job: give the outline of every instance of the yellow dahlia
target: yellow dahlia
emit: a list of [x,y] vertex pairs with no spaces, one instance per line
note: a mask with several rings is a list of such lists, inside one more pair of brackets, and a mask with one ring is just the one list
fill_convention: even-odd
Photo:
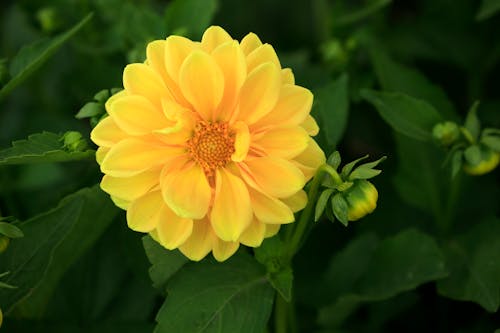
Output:
[[252,32],[238,42],[220,27],[212,26],[206,30],[200,43],[178,36],[148,43],[146,62],[127,65],[123,74],[124,90],[111,97],[106,104],[108,115],[92,131],[91,138],[98,145],[97,160],[104,175],[101,185],[118,206],[126,210],[128,226],[134,230],[148,233],[166,249],[178,249],[191,260],[200,260],[212,251],[214,257],[221,262],[234,254],[240,244],[257,248],[266,237],[271,237],[279,231],[280,225],[294,222],[294,213],[306,206],[307,196],[302,189],[325,159],[323,152],[311,137],[319,131],[310,113],[313,96],[309,90],[296,85],[290,68],[283,69],[272,46],[261,42]]

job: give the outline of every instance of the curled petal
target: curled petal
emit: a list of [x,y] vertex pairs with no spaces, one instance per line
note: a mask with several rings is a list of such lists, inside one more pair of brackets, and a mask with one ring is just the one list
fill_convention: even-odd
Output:
[[127,211],[127,220],[129,228],[136,231],[145,232],[149,232],[157,227],[160,217],[160,211],[165,204],[163,201],[160,191],[152,191],[133,201]]
[[100,121],[92,131],[90,135],[92,141],[96,144],[102,147],[111,147],[120,141],[130,136],[118,127],[115,121],[110,117],[106,117]]
[[295,85],[295,80],[294,75],[291,69],[289,68],[285,68],[281,70],[282,83],[285,84]]
[[204,33],[201,41],[201,45],[206,52],[211,52],[219,46],[227,42],[233,41],[232,37],[222,28],[219,26],[210,26]]
[[258,220],[264,223],[269,224],[283,224],[290,223],[294,221],[294,216],[292,211],[289,206],[288,206],[279,200],[266,195],[255,190],[250,189],[250,197],[253,211]]
[[96,151],[96,160],[99,165],[103,163],[102,162],[104,159],[107,153],[109,152],[110,148],[106,147],[99,147]]
[[289,197],[280,199],[280,200],[290,207],[291,210],[295,213],[305,208],[306,204],[307,204],[308,198],[306,193],[304,190],[300,190],[300,191]]
[[241,173],[246,182],[251,186],[272,197],[283,198],[290,196],[302,189],[305,184],[305,180],[304,176],[300,170],[290,162],[286,160],[272,157],[260,157],[239,164]]
[[193,227],[192,232],[188,239],[179,247],[179,250],[187,257],[191,260],[195,261],[199,261],[205,257],[212,249],[216,237],[212,230],[208,221],[206,219],[202,220],[193,222]]
[[252,213],[249,194],[246,186],[242,180],[225,169],[219,169],[216,174],[216,182],[215,195],[212,210],[210,216],[212,227],[217,236],[223,240],[228,241],[236,241],[242,233],[248,226],[252,219]]
[[302,123],[301,126],[307,131],[310,136],[316,136],[319,132],[319,128],[315,120],[312,116],[308,115]]
[[210,120],[213,114],[220,102],[222,98],[224,90],[224,77],[220,69],[217,64],[211,56],[201,51],[195,51],[187,57],[181,67],[179,79],[179,85],[184,96],[193,106],[196,112],[198,112],[203,119]]
[[179,77],[180,69],[187,56],[199,48],[195,43],[188,39],[184,37],[178,36],[171,36],[166,39],[165,50],[165,66],[168,74],[171,79],[175,82],[179,82]]
[[307,180],[311,179],[314,175],[319,166],[325,163],[326,159],[324,153],[315,141],[310,137],[307,148],[299,155],[295,157],[293,161],[296,166],[302,171],[306,179]]
[[160,217],[156,229],[160,244],[170,250],[177,248],[183,244],[191,236],[193,229],[193,220],[191,219],[182,218],[175,214],[167,205],[163,205],[160,211]]
[[218,238],[215,238],[213,246],[212,253],[215,259],[220,262],[224,261],[234,254],[237,250],[239,246],[239,242],[230,242],[224,241]]
[[114,177],[109,175],[105,175],[102,180],[100,185],[103,190],[109,194],[127,201],[132,201],[142,196],[155,186],[159,184],[160,169],[154,169],[130,177],[122,178]]
[[246,59],[247,61],[247,68],[248,72],[250,72],[257,67],[262,64],[270,62],[274,64],[278,69],[281,69],[281,65],[274,49],[270,44],[265,44],[258,47],[249,54],[248,54]]
[[101,167],[102,172],[115,177],[127,177],[135,175],[163,164],[183,154],[184,150],[180,148],[169,147],[137,139],[130,138],[121,141],[112,147],[102,162]]
[[272,63],[265,63],[256,68],[250,73],[241,90],[240,98],[238,119],[245,121],[249,124],[254,123],[267,114],[272,110],[278,100],[280,90],[281,80],[280,73],[277,67]]
[[173,100],[173,98],[160,75],[150,67],[144,64],[135,63],[126,66],[123,75],[123,83],[125,88],[129,94],[139,95],[143,96],[153,103],[159,110],[161,107],[161,99],[168,99]]
[[130,95],[119,99],[111,105],[109,112],[111,116],[119,127],[126,132],[132,135],[142,135],[150,133],[157,129],[163,128],[169,125],[168,121],[162,113],[147,99],[141,96],[135,95]]
[[193,219],[202,219],[207,213],[211,199],[212,191],[204,172],[200,166],[191,163],[183,168],[167,170],[166,168],[162,174],[160,183],[164,199],[168,205],[175,213],[181,217]]
[[254,218],[252,222],[245,231],[241,234],[239,241],[243,244],[247,246],[254,247],[259,247],[264,239],[266,230],[266,225],[260,221]]
[[262,43],[257,35],[253,33],[249,33],[242,39],[240,44],[241,48],[245,55],[248,55],[257,48],[262,45]]

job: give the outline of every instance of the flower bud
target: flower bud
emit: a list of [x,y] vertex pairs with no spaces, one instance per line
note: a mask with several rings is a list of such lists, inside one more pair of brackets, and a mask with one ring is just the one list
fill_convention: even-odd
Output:
[[0,254],[4,252],[7,248],[10,242],[10,238],[6,237],[8,236],[0,235]]
[[66,148],[70,151],[82,151],[86,149],[87,147],[87,143],[83,138],[81,134],[81,133],[74,131],[68,131],[63,135],[64,147]]
[[360,180],[355,180],[353,185],[343,193],[343,195],[348,205],[348,221],[354,221],[359,219],[370,213],[372,213],[376,207],[378,196],[378,192],[374,185],[368,181],[363,179],[358,179]]
[[460,129],[456,123],[449,121],[439,123],[435,125],[432,132],[434,139],[438,141],[442,146],[448,146],[453,143],[459,138],[460,134]]
[[1,329],[3,318],[3,314],[1,308],[0,309],[0,327]]
[[500,153],[492,150],[492,149],[486,147],[482,147],[481,152],[481,158],[478,164],[472,164],[465,159],[463,167],[463,170],[467,173],[471,175],[482,175],[487,173],[491,171],[497,167],[500,161]]

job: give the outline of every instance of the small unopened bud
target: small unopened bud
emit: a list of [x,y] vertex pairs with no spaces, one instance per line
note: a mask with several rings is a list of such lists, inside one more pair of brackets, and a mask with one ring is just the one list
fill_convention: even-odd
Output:
[[449,121],[439,123],[434,126],[432,133],[434,138],[443,146],[448,146],[455,142],[459,138],[460,134],[460,129],[456,123]]
[[480,160],[475,164],[470,163],[466,158],[463,165],[463,170],[467,173],[471,175],[482,175],[487,173],[495,169],[499,165],[500,161],[500,153],[493,150],[487,147],[481,147],[480,154]]
[[3,314],[1,308],[0,309],[0,328],[1,328],[3,320]]
[[357,220],[371,213],[375,210],[377,202],[378,196],[378,192],[374,185],[368,181],[363,179],[358,179],[360,180],[355,180],[353,185],[343,193],[343,195],[348,205],[348,220],[353,221]]
[[74,131],[69,131],[64,134],[63,139],[64,143],[64,147],[70,151],[82,151],[86,149],[87,147],[87,143],[83,138],[81,134],[81,133]]

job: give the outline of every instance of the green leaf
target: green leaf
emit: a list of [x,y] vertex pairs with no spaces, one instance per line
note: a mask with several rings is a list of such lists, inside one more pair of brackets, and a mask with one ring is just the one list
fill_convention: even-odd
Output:
[[351,162],[350,162],[343,167],[341,171],[341,178],[345,179],[351,172],[355,165],[361,161],[366,159],[370,156],[368,155],[366,155]]
[[62,162],[89,159],[93,159],[95,155],[94,150],[76,151],[69,151],[64,145],[63,135],[47,132],[44,132],[30,135],[27,140],[13,141],[12,147],[0,151],[0,165],[6,165],[53,162]]
[[477,116],[477,110],[479,106],[479,102],[477,100],[471,107],[469,111],[465,120],[464,126],[465,128],[471,136],[474,141],[478,139],[480,132],[480,124],[479,120]]
[[182,268],[189,260],[177,250],[173,251],[167,250],[149,236],[146,236],[142,238],[145,251],[149,260],[152,265],[149,270],[149,274],[155,288],[164,291],[168,280]]
[[333,193],[333,189],[325,189],[320,195],[316,204],[315,209],[315,216],[314,221],[316,222],[319,220],[325,209],[332,193]]
[[362,179],[369,179],[374,177],[378,175],[383,171],[376,169],[365,168],[359,167],[353,171],[349,176],[349,180]]
[[278,291],[285,301],[290,302],[292,298],[293,276],[293,272],[291,267],[288,267],[278,272],[268,274],[268,279],[270,283],[276,291]]
[[464,156],[467,162],[472,165],[476,165],[480,163],[482,159],[482,153],[480,147],[477,145],[470,145],[464,152]]
[[433,106],[422,100],[400,93],[379,92],[366,89],[361,90],[361,96],[366,100],[373,104],[382,118],[396,131],[418,140],[425,141],[430,141],[432,138],[432,129],[434,125],[442,120],[440,115]]
[[394,61],[385,53],[375,46],[373,46],[370,53],[372,62],[379,82],[384,91],[389,91],[400,92],[425,101],[432,105],[445,118],[457,120],[458,117],[454,108],[449,99],[441,88],[430,81],[421,73],[412,67],[408,67]]
[[413,229],[408,229],[379,242],[374,235],[366,235],[351,243],[332,260],[322,285],[333,298],[332,304],[320,310],[318,321],[325,326],[333,327],[338,325],[354,310],[362,303],[385,300],[395,296],[400,293],[414,289],[424,283],[446,277],[448,273],[445,267],[444,257],[434,239],[423,233]]
[[80,119],[89,118],[97,116],[105,113],[104,106],[103,104],[96,102],[88,102],[83,106],[75,116],[75,118]]
[[327,142],[330,147],[336,147],[342,137],[343,137],[347,123],[349,107],[348,82],[348,78],[347,74],[343,74],[339,78],[323,87],[314,91],[315,101],[313,108],[313,114],[318,114],[318,119],[321,125],[321,128],[324,133]]
[[209,26],[218,7],[218,0],[174,0],[169,5],[166,12],[167,27],[171,33],[178,33],[180,32],[188,37],[199,40],[205,29]]
[[463,159],[463,151],[461,150],[457,150],[452,154],[451,161],[451,175],[453,179],[457,174],[458,174],[462,167]]
[[352,24],[364,19],[381,9],[388,5],[393,1],[389,0],[375,0],[373,1],[369,1],[363,6],[356,5],[356,9],[349,12],[343,13],[340,15],[336,15],[337,19],[333,22],[335,26],[342,26]]
[[487,19],[496,14],[500,9],[500,0],[483,0],[479,9],[476,15],[476,20],[480,21],[483,20]]
[[19,238],[23,237],[24,235],[22,231],[16,226],[14,224],[3,222],[0,221],[0,234],[8,237],[12,239]]
[[489,135],[487,136],[483,136],[481,139],[481,143],[493,150],[499,152],[500,152],[500,137],[498,136],[493,135]]
[[328,158],[327,160],[327,164],[328,164],[334,168],[336,171],[337,169],[341,163],[341,157],[339,152],[338,151],[334,151]]
[[342,194],[338,193],[332,197],[331,202],[333,212],[335,216],[344,226],[348,226],[348,205]]
[[20,51],[11,61],[10,72],[12,79],[4,85],[0,91],[0,101],[13,89],[21,83],[45,62],[68,40],[74,35],[91,19],[93,14],[91,12],[71,29],[53,38],[39,41],[24,47]]
[[230,332],[261,333],[265,330],[272,308],[274,292],[267,280],[264,270],[253,258],[241,252],[222,263],[218,263],[213,260],[205,260],[199,263],[190,263],[171,279],[167,287],[168,297],[156,317],[158,324],[154,333],[173,332]]
[[[97,186],[83,189],[64,198],[57,207],[19,224],[24,233],[24,237],[12,241],[7,252],[3,253],[0,265],[0,271],[11,271],[5,282],[20,287],[16,290],[8,291],[0,290],[0,304],[8,311],[22,299],[34,293],[37,302],[30,298],[30,302],[26,303],[31,310],[43,311],[42,301],[47,301],[58,281],[66,270],[95,240],[116,215],[117,210],[106,195]],[[41,287],[39,295],[36,288]]]
[[477,303],[490,312],[494,312],[498,311],[500,304],[500,222],[498,218],[489,218],[479,222],[475,222],[470,230],[449,242],[445,248],[448,263],[451,273],[449,277],[438,282],[438,290],[441,295],[457,300],[470,301]]

